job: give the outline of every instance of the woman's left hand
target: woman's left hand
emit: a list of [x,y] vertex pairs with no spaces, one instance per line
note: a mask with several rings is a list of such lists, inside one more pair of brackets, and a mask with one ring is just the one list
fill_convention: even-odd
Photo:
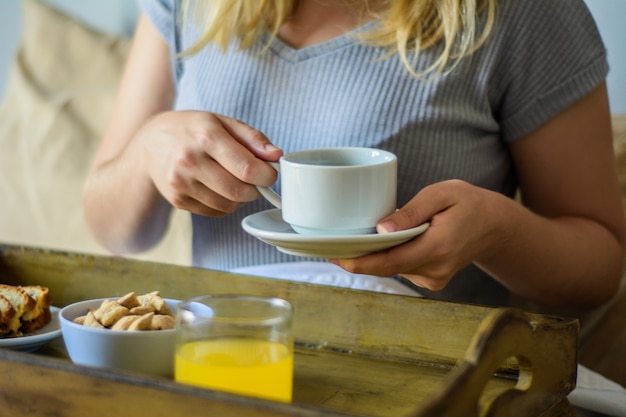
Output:
[[412,228],[429,221],[430,225],[425,233],[406,243],[382,252],[351,259],[336,259],[332,262],[351,272],[382,276],[402,275],[417,285],[435,291],[443,289],[457,272],[485,254],[502,239],[499,232],[498,221],[498,212],[506,211],[502,204],[515,204],[506,197],[459,180],[449,180],[430,185],[421,190],[410,202],[393,214],[380,221],[377,227],[379,234]]
[[432,224],[426,232],[411,241],[388,250],[358,258],[332,261],[350,272],[383,276],[401,275],[418,285],[433,290],[442,290],[457,272],[472,263],[519,296],[537,303],[559,307],[590,309],[606,303],[616,293],[622,275],[626,228],[614,156],[606,84],[602,85],[536,129],[509,144],[519,184],[523,205],[503,195],[457,180],[444,181],[427,186],[397,212],[382,220],[378,226],[379,233],[408,229],[428,221]]

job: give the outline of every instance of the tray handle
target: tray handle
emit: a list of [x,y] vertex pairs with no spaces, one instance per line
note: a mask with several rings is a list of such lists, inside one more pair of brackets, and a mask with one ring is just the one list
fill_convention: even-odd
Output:
[[[575,387],[577,358],[576,349],[578,334],[578,325],[575,320],[550,324],[533,323],[526,314],[514,308],[500,308],[493,311],[481,322],[463,358],[444,381],[444,386],[412,417],[452,417],[491,416],[495,417],[540,416],[554,406],[566,402],[566,408],[572,409],[565,396]],[[486,391],[485,387],[497,371],[502,369],[505,363],[511,363],[514,358],[520,367],[516,385],[495,395]],[[575,415],[571,412],[562,415]]]

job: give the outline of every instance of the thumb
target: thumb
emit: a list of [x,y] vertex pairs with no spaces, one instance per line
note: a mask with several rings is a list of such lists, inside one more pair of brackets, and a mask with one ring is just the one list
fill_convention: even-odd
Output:
[[456,180],[448,180],[429,185],[420,190],[405,206],[388,216],[380,220],[377,225],[377,229],[378,233],[388,233],[396,231],[404,230],[415,227],[432,220],[434,216],[448,209],[458,203],[459,196],[465,188],[467,183]]
[[389,233],[409,229],[424,222],[420,221],[416,211],[407,206],[405,206],[392,214],[380,220],[376,227],[378,233]]
[[441,201],[426,188],[421,191],[410,201],[404,206],[390,215],[384,218],[379,221],[376,228],[378,233],[389,233],[409,229],[420,225],[428,221],[441,210]]

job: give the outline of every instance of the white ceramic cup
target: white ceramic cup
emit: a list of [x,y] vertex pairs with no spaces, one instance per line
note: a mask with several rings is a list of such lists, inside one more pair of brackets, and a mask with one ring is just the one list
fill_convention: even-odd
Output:
[[262,195],[271,203],[282,210],[282,217],[297,233],[311,235],[350,235],[374,233],[377,221],[390,214],[396,209],[397,159],[395,155],[387,151],[370,148],[348,147],[338,147],[297,151],[282,156],[278,163],[270,163],[281,175],[281,196],[269,188],[257,187]]

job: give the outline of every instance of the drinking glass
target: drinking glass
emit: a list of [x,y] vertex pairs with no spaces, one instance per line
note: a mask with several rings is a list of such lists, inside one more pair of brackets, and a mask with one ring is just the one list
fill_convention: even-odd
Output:
[[293,307],[284,299],[238,295],[199,296],[182,302],[177,307],[177,335],[175,361],[175,378],[177,382],[228,392],[284,402],[290,402],[292,398],[293,372],[293,346],[292,325]]

